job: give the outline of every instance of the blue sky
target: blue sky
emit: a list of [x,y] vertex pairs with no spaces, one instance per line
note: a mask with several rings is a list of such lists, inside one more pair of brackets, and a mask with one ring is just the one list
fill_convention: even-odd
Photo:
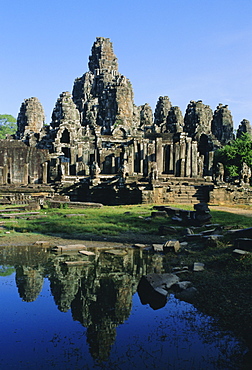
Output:
[[88,60],[93,42],[98,36],[111,38],[119,64],[119,71],[132,81],[136,105],[147,103],[154,109],[159,96],[168,95],[173,105],[179,106],[184,113],[189,100],[202,100],[214,110],[219,103],[228,104],[233,116],[236,128],[244,117],[252,123],[252,0],[105,0],[88,1],[82,0],[0,0],[1,10],[1,23],[0,44],[1,48],[0,69],[0,114],[11,114],[16,117],[23,99],[35,96],[41,101],[46,114],[46,122],[50,124],[51,114],[59,94],[64,91],[72,91],[74,79],[83,75],[88,69]]

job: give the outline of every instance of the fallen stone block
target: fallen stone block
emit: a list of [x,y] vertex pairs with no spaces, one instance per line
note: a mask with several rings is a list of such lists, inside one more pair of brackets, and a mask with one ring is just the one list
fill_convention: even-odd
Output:
[[180,281],[182,282],[178,282],[174,284],[173,289],[178,292],[183,291],[181,290],[185,290],[192,286],[192,282],[188,281]]
[[234,237],[239,238],[239,237],[242,238],[252,238],[252,227],[250,228],[235,230],[230,230],[230,233],[234,235]]
[[136,248],[143,249],[149,246],[145,244],[135,243],[137,244],[132,245]]
[[151,215],[152,218],[163,217],[168,217],[167,213],[164,211],[159,211],[155,212],[152,212]]
[[252,254],[249,252],[244,250],[238,249],[234,249],[233,252],[234,254],[242,256]]
[[166,242],[163,247],[163,251],[166,253],[168,253],[172,251],[173,252],[177,253],[180,249],[180,242],[177,240],[170,240]]
[[194,262],[193,269],[193,271],[203,271],[204,269],[204,263],[196,262]]
[[79,253],[86,256],[93,256],[96,254],[94,252],[86,250],[79,250],[78,253]]
[[237,239],[236,239],[234,244],[236,248],[246,250],[249,252],[252,252],[252,239],[248,238],[239,238]]
[[172,234],[177,232],[177,229],[175,227],[171,226],[161,225],[159,228],[159,235],[163,235]]

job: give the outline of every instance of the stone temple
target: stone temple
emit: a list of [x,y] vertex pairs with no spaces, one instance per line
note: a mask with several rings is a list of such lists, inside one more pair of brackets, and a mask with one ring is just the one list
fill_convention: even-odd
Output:
[[[62,92],[56,102],[50,124],[46,126],[43,108],[38,99],[33,96],[22,103],[17,120],[17,133],[12,137],[0,141],[0,194],[6,193],[15,198],[15,194],[55,194],[68,195],[73,201],[98,201],[104,204],[135,203],[146,202],[158,203],[169,202],[196,202],[228,197],[228,201],[232,201],[221,179],[223,190],[216,193],[216,171],[214,167],[214,151],[234,139],[233,119],[227,105],[219,104],[214,112],[201,101],[189,101],[184,117],[179,107],[172,104],[167,96],[159,96],[154,113],[148,103],[136,107],[131,82],[118,71],[118,64],[110,39],[98,37],[92,47],[88,65],[89,71],[75,79],[72,92]],[[250,121],[242,120],[236,135],[251,131]],[[247,199],[248,194],[239,196]]]

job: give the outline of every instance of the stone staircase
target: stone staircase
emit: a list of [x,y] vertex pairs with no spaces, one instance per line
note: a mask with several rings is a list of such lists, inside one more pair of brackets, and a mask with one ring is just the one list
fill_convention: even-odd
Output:
[[211,185],[187,185],[179,184],[181,185],[176,185],[172,190],[172,199],[174,203],[189,204],[193,204],[201,202],[209,202],[209,193],[211,189]]

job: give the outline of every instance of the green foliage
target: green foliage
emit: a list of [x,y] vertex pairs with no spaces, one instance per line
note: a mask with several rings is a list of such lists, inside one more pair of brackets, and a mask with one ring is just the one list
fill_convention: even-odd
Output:
[[241,137],[233,141],[229,144],[220,149],[215,152],[215,162],[222,162],[227,170],[227,174],[231,177],[238,176],[240,171],[242,167],[242,163],[245,162],[251,169],[252,165],[252,141],[251,137],[248,133],[244,133]]
[[12,115],[4,114],[2,115],[0,115],[0,139],[5,139],[6,137],[6,135],[14,135],[17,129],[16,120]]

